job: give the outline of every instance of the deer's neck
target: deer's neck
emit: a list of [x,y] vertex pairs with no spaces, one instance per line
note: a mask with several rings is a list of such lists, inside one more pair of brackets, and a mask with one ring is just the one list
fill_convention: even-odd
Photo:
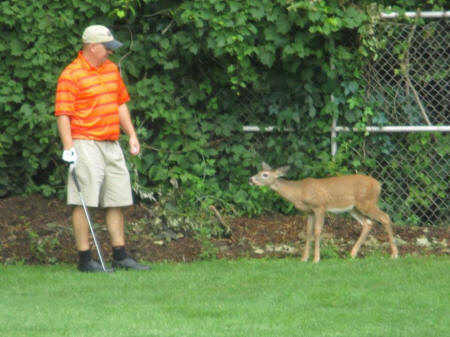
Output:
[[286,199],[294,203],[298,196],[301,191],[298,186],[293,186],[293,182],[291,181],[286,180],[282,179],[277,179],[271,186],[272,189],[281,196]]

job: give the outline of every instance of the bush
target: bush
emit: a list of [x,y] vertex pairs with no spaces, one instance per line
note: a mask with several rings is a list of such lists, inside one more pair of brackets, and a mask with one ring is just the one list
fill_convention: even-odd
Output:
[[[139,197],[151,192],[155,195],[166,195],[176,184],[179,188],[177,207],[192,210],[205,209],[212,204],[227,212],[252,215],[261,213],[265,207],[289,212],[291,207],[263,189],[256,190],[248,186],[248,179],[257,169],[261,161],[265,160],[273,165],[292,165],[291,175],[297,177],[312,175],[320,176],[348,171],[350,154],[340,153],[334,162],[329,154],[330,144],[328,134],[332,117],[336,116],[352,125],[370,120],[371,109],[361,110],[364,90],[360,77],[364,57],[355,50],[359,38],[364,37],[369,18],[363,6],[357,7],[344,0],[320,1],[251,0],[235,1],[193,1],[119,0],[104,2],[90,0],[63,2],[40,0],[29,3],[7,0],[0,3],[0,21],[2,28],[0,51],[2,57],[0,95],[0,196],[36,192],[48,195],[64,195],[66,169],[59,159],[61,150],[53,112],[56,83],[61,70],[75,57],[80,45],[80,36],[86,25],[96,23],[111,27],[117,38],[125,43],[124,48],[112,58],[119,64],[132,98],[130,105],[144,153],[138,158],[128,158],[135,190]],[[292,129],[291,133],[250,134],[240,131],[246,123],[260,126],[273,125],[279,130]]]

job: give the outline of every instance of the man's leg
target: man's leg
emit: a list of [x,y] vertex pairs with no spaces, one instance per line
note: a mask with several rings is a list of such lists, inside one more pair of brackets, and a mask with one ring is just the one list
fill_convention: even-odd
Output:
[[72,215],[72,219],[76,244],[78,251],[85,251],[90,250],[89,239],[89,227],[87,219],[83,209],[81,206],[76,206],[73,210]]
[[125,246],[124,222],[123,212],[121,208],[117,207],[118,208],[106,208],[106,222],[110,236],[111,242],[112,247],[121,247]]
[[113,208],[107,208],[106,213],[106,221],[111,240],[111,243],[113,251],[113,268],[131,269],[142,270],[147,270],[151,267],[139,264],[131,257],[126,253],[125,247],[124,218],[122,208]]
[[104,271],[99,263],[92,259],[92,254],[90,249],[89,238],[89,225],[86,216],[82,207],[80,206],[75,206],[72,212],[72,219],[76,244],[79,256],[79,260],[78,269],[84,272],[99,272]]

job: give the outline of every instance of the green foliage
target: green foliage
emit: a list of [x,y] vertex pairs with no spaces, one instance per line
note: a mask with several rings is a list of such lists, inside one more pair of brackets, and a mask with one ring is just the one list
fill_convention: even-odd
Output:
[[[139,134],[146,150],[140,159],[131,163],[138,173],[140,186],[170,187],[169,181],[176,181],[182,187],[186,206],[200,203],[203,207],[213,204],[229,212],[232,205],[240,212],[259,214],[264,205],[277,204],[289,211],[291,206],[282,203],[265,191],[260,191],[248,186],[247,181],[263,159],[275,164],[291,164],[295,168],[291,174],[299,175],[298,168],[302,168],[301,175],[326,175],[332,161],[328,153],[329,141],[323,139],[323,132],[329,130],[331,116],[338,113],[339,107],[349,119],[357,120],[351,108],[345,108],[346,101],[358,88],[357,82],[349,80],[358,69],[348,61],[353,57],[350,45],[341,42],[347,39],[349,33],[366,19],[364,12],[352,7],[343,7],[336,1],[328,5],[321,4],[321,16],[314,15],[314,10],[304,7],[289,8],[284,1],[263,1],[189,1],[165,3],[147,1],[138,6],[141,15],[133,17],[129,24],[134,28],[132,52],[122,64],[132,93],[132,110],[136,117]],[[253,123],[259,125],[274,125],[278,128],[295,128],[295,133],[274,133],[269,136],[240,133],[242,126]],[[336,100],[329,100],[332,92]]]
[[80,46],[79,37],[85,24],[106,16],[111,8],[102,2],[90,1],[74,1],[69,7],[67,3],[46,0],[32,2],[4,1],[0,2],[0,24],[2,31],[0,38],[0,51],[2,60],[0,76],[0,169],[2,173],[0,180],[0,196],[12,193],[16,194],[41,191],[45,194],[55,194],[62,183],[62,166],[58,161],[60,149],[57,139],[56,123],[52,115],[57,77],[65,64],[69,62]]
[[218,249],[213,243],[211,240],[211,234],[208,228],[204,227],[202,227],[197,230],[195,234],[195,238],[200,242],[201,247],[201,251],[199,255],[200,259],[205,260],[212,260],[216,259],[218,251]]
[[[75,57],[80,45],[80,35],[86,24],[97,23],[108,25],[126,46],[112,58],[119,64],[132,98],[129,104],[143,148],[142,156],[128,159],[137,196],[151,192],[164,196],[176,185],[180,187],[177,208],[193,212],[204,211],[212,204],[225,213],[256,215],[268,208],[290,212],[292,207],[264,189],[256,189],[248,185],[248,179],[258,168],[262,159],[274,165],[292,165],[291,177],[321,176],[352,171],[359,163],[348,164],[350,156],[342,151],[334,162],[329,153],[330,144],[328,135],[332,116],[338,117],[353,125],[363,125],[373,117],[374,107],[364,107],[361,65],[370,48],[354,51],[361,33],[363,38],[370,35],[367,26],[370,20],[364,0],[358,8],[350,1],[341,0],[321,1],[247,0],[238,1],[124,0],[101,2],[91,0],[64,2],[41,0],[28,3],[9,0],[0,3],[0,52],[2,59],[0,81],[0,196],[38,191],[47,195],[64,195],[65,168],[60,159],[60,148],[53,111],[56,81],[63,68]],[[242,126],[249,124],[261,126],[274,125],[278,131],[288,128],[294,131],[289,133],[251,134],[241,132]]]

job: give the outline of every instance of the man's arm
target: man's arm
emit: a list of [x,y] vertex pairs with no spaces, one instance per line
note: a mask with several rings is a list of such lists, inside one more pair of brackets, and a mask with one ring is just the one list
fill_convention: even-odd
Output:
[[69,116],[65,115],[61,115],[57,117],[57,123],[59,134],[64,150],[72,149],[73,145],[71,131],[70,120]]
[[120,105],[118,109],[119,113],[120,125],[125,133],[129,136],[129,150],[132,155],[138,155],[140,152],[140,144],[138,139],[133,125],[131,119],[130,112],[125,102],[124,104]]

